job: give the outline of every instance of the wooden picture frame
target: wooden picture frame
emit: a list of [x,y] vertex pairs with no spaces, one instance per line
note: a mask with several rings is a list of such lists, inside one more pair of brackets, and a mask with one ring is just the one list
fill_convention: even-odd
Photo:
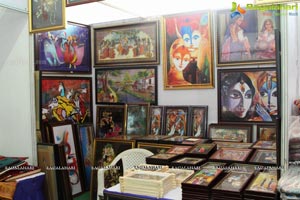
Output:
[[158,88],[157,81],[157,66],[140,66],[138,67],[120,67],[98,68],[95,70],[96,94],[96,103],[99,104],[113,103],[117,104],[132,103],[149,103],[152,105],[157,105],[157,92]]
[[181,145],[174,145],[173,147],[169,149],[166,153],[175,154],[181,155],[185,153],[191,149],[192,147],[193,146]]
[[140,148],[145,149],[150,151],[154,154],[165,153],[171,148],[173,147],[173,145],[167,144],[152,143],[142,142],[137,142],[137,148]]
[[78,146],[78,139],[76,135],[74,124],[72,122],[68,122],[64,121],[66,122],[50,123],[49,122],[50,132],[50,139],[52,143],[57,144],[63,144],[64,146],[65,151],[65,155],[67,159],[67,164],[69,175],[69,179],[71,186],[72,190],[72,194],[73,196],[81,193],[84,192],[83,169],[81,165],[80,159],[80,154]]
[[221,148],[227,147],[230,148],[243,148],[248,149],[252,147],[253,145],[253,143],[249,142],[237,142],[223,141],[217,140],[212,143],[216,144],[217,150]]
[[262,125],[258,124],[257,127],[257,140],[264,141],[272,141],[276,142],[277,130],[276,126],[274,125]]
[[276,150],[276,142],[274,141],[265,141],[259,140],[255,142],[252,147],[254,149],[269,149]]
[[55,30],[63,29],[66,27],[65,14],[65,0],[55,0],[57,1],[52,0],[48,1],[38,0],[28,0],[29,6],[28,4],[29,14],[29,32],[32,33],[48,31]]
[[275,123],[275,121],[278,116],[278,112],[280,105],[280,98],[278,96],[279,90],[277,86],[278,82],[278,73],[276,69],[276,68],[270,67],[266,68],[259,68],[237,69],[218,69],[218,121],[223,122],[268,123]]
[[230,162],[228,161],[235,162],[246,162],[252,151],[252,149],[247,149],[229,148],[222,148],[218,150],[209,157],[209,160],[214,161],[221,161]]
[[207,130],[208,112],[208,106],[190,106],[190,110],[189,113],[190,113],[189,120],[190,124],[191,122],[190,129],[188,135],[195,137],[207,138]]
[[187,155],[192,156],[202,157],[206,157],[212,154],[216,149],[216,144],[212,143],[205,143],[203,144],[199,144],[195,145],[187,152],[186,153]]
[[182,136],[186,136],[188,132],[188,122],[189,110],[188,106],[165,106],[165,118],[164,116],[165,121],[164,130],[164,134],[170,136],[177,135]]
[[192,166],[200,165],[201,163],[205,162],[206,159],[204,158],[187,157],[182,157],[182,158],[177,159],[173,161],[172,161],[171,165],[177,166],[177,167],[189,165]]
[[92,122],[93,111],[92,106],[92,79],[89,77],[73,77],[51,76],[40,76],[40,118],[42,122],[54,122],[67,121],[71,120],[75,123],[81,124],[86,123]]
[[209,126],[208,138],[211,138],[212,140],[223,141],[232,141],[237,140],[235,141],[240,141],[248,143],[252,141],[252,125],[248,124],[221,124],[211,123]]
[[261,164],[276,165],[277,163],[277,154],[276,150],[262,149],[256,149],[254,153],[249,161],[249,163]]
[[164,107],[165,106],[157,106],[151,105],[149,108],[149,118],[148,116],[149,122],[148,121],[149,132],[148,130],[149,135],[162,135],[164,128],[163,130],[165,112]]
[[211,29],[211,13],[208,11],[196,11],[198,12],[184,13],[164,16],[163,20],[164,36],[163,34],[164,46],[164,67],[163,71],[164,73],[164,89],[168,90],[175,89],[195,89],[214,88],[213,61],[212,41],[213,35]]
[[66,0],[66,7],[74,6],[83,4],[95,2],[99,1],[101,0]]
[[46,72],[75,73],[84,73],[91,74],[91,30],[90,26],[80,24],[72,22],[68,22],[66,28],[67,29],[37,33],[34,34],[34,49],[35,69],[41,71]]
[[199,187],[197,186],[207,187],[211,186],[211,185],[222,172],[223,170],[216,167],[212,167],[210,168],[203,168],[197,171],[189,178],[182,183],[182,186],[188,186]]
[[[93,166],[95,170],[92,170],[91,184],[90,193],[90,199],[92,200],[97,199],[98,186],[97,183],[97,168],[102,168],[108,166],[113,160],[117,155],[126,150],[131,149],[135,147],[135,141],[133,140],[117,140],[105,139],[95,138],[93,146]],[[111,172],[111,180],[107,180],[105,181],[105,185],[109,185],[109,183],[118,180],[118,177],[122,174],[121,170],[121,166],[118,165],[113,168],[110,168]]]
[[77,142],[79,143],[80,155],[84,173],[85,191],[88,191],[90,187],[91,179],[92,168],[93,156],[93,145],[95,136],[93,124],[89,123],[90,124],[83,124],[77,125],[77,132],[79,141]]
[[121,66],[134,64],[139,65],[158,65],[160,62],[159,27],[159,21],[148,21],[136,23],[117,25],[119,26],[114,26],[98,28],[94,29],[94,40],[95,38],[94,47],[94,58],[94,62],[96,66],[111,65],[123,65]]
[[106,138],[124,135],[125,126],[126,106],[124,105],[99,105],[95,107],[97,111],[96,116],[96,137],[101,138]]
[[280,30],[280,14],[279,10],[266,10],[262,11],[256,10],[240,9],[246,12],[242,13],[239,11],[221,10],[216,12],[217,26],[217,47],[218,55],[217,60],[218,66],[229,66],[244,64],[258,64],[275,63],[276,56],[275,35],[275,29]]
[[127,135],[135,135],[144,136],[148,135],[148,127],[147,127],[149,108],[149,104],[145,103],[129,103],[131,104],[127,104],[126,111],[126,118],[125,116],[126,123],[125,128],[126,126],[125,133]]
[[277,177],[276,173],[273,173],[259,172],[253,179],[246,189],[245,188],[245,192],[250,192],[256,194],[254,195],[259,195],[262,193],[276,194],[277,190]]

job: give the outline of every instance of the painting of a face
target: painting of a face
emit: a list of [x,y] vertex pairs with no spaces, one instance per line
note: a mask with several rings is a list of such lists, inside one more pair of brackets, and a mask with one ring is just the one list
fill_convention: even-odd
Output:
[[245,117],[251,105],[252,101],[252,96],[253,98],[252,92],[250,88],[247,83],[242,82],[238,82],[230,89],[228,97],[229,98],[228,105],[228,110],[232,111],[236,116],[241,118]]
[[189,63],[190,61],[190,55],[187,49],[183,45],[182,48],[179,48],[174,52],[173,57],[173,62],[175,66],[175,68],[179,71],[183,71]]
[[266,81],[260,89],[260,94],[263,105],[269,112],[270,113],[277,113],[277,83],[273,81]]
[[201,39],[201,35],[199,31],[200,30],[191,30],[191,27],[186,27],[183,31],[182,30],[183,34],[182,36],[184,41],[184,45],[190,50],[191,54],[199,47],[199,44]]

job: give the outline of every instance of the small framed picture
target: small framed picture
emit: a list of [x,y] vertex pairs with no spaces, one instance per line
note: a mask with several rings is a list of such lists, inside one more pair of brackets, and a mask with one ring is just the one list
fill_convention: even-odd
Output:
[[170,144],[166,144],[150,143],[142,142],[138,142],[137,144],[137,148],[141,148],[146,149],[150,151],[155,154],[164,153],[165,153],[174,146]]
[[206,157],[212,154],[216,149],[216,144],[210,143],[206,143],[208,144],[198,144],[194,146],[185,154],[190,155],[202,157]]
[[164,112],[164,106],[157,106],[151,105],[149,108],[149,122],[148,127],[149,125],[149,129],[148,133],[151,135],[162,135],[163,128],[164,122],[165,113]]
[[257,125],[257,140],[264,141],[272,141],[276,142],[276,140],[277,130],[275,125]]
[[189,120],[191,123],[191,125],[189,125],[190,129],[188,135],[192,135],[190,136],[205,138],[207,135],[207,129],[208,111],[208,106],[190,106],[190,112],[189,110],[190,115]]
[[276,150],[258,149],[256,149],[253,155],[249,161],[249,162],[253,163],[262,164],[271,164],[276,165],[277,163],[277,154]]
[[209,128],[208,137],[212,139],[212,140],[225,141],[240,141],[248,143],[251,142],[252,138],[251,139],[252,133],[252,125],[246,124],[233,125],[227,124],[217,124],[213,123],[209,125]]
[[222,148],[218,150],[208,159],[218,161],[224,161],[241,162],[245,162],[248,158],[252,151],[252,149],[247,149],[229,148]]
[[182,186],[187,185],[192,186],[190,185],[197,186],[195,185],[200,186],[209,187],[214,180],[220,175],[223,170],[222,169],[214,168],[203,168],[203,169],[196,171],[192,176],[182,183],[184,185]]
[[186,136],[188,131],[188,115],[189,113],[188,106],[165,106],[165,123],[164,130],[165,128],[164,134],[171,136],[173,135]]
[[253,146],[252,147],[252,148],[257,149],[271,149],[275,150],[276,148],[276,142],[272,141],[260,141],[262,140],[255,142]]
[[188,157],[185,157],[172,161],[171,165],[172,164],[176,164],[176,166],[178,166],[177,164],[179,164],[179,166],[186,165],[193,165],[191,166],[199,165],[205,161],[207,159],[201,158]]
[[192,146],[179,145],[175,145],[165,153],[179,154],[183,154],[190,150],[192,147]]
[[168,165],[169,166],[172,161],[178,158],[178,154],[168,153],[160,153],[147,157],[146,158],[146,163],[149,164],[166,165]]
[[127,104],[126,117],[126,127],[125,134],[128,135],[138,135],[143,136],[147,135],[148,131],[147,127],[148,117],[149,108],[149,104],[145,103],[130,103],[132,104]]
[[254,178],[245,190],[245,192],[251,191],[249,192],[255,192],[256,195],[259,195],[259,193],[268,193],[275,194],[277,191],[277,177],[276,173],[273,173],[259,172]]
[[118,136],[124,134],[125,126],[125,118],[126,106],[124,105],[99,105],[95,107],[97,111],[96,116],[96,137],[102,138],[106,138]]
[[230,148],[238,148],[245,149],[243,148],[247,149],[251,148],[253,145],[253,143],[236,142],[215,141],[212,143],[216,144],[217,148],[217,150],[221,148],[227,147]]

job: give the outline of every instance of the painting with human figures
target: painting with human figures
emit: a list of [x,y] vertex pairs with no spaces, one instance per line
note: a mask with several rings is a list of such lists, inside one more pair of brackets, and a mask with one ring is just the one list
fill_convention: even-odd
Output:
[[164,89],[179,89],[202,88],[214,88],[213,75],[212,41],[211,26],[211,19],[209,11],[197,12],[164,16],[164,40],[165,44],[164,55]]
[[52,72],[79,73],[91,73],[91,47],[90,30],[89,26],[81,25],[69,22],[66,29],[61,30],[38,33],[34,34],[35,50],[35,62],[36,70]]
[[174,135],[185,136],[187,135],[188,127],[187,122],[188,124],[188,106],[166,106],[165,109],[165,119],[164,134],[167,135],[172,136]]
[[42,76],[40,82],[40,117],[43,122],[64,121],[72,121],[79,124],[90,122],[92,122],[92,97],[91,99],[92,91],[92,82],[91,78],[87,77],[62,77]]

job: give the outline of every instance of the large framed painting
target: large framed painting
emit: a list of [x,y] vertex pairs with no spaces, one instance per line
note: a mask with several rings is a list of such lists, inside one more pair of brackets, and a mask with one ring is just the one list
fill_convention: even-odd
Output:
[[126,123],[126,127],[125,134],[128,135],[136,135],[143,136],[148,135],[148,126],[147,128],[148,122],[149,104],[143,103],[129,103],[131,104],[127,104],[126,117],[125,119]]
[[126,106],[124,105],[100,105],[96,107],[97,111],[96,116],[96,137],[101,138],[106,138],[119,136],[124,134],[125,126],[125,120]]
[[148,123],[149,121],[148,127],[149,129],[148,134],[151,135],[162,135],[164,119],[165,115],[164,114],[164,106],[155,106],[153,105],[149,107],[149,112]]
[[67,160],[66,161],[69,174],[69,180],[72,190],[72,195],[75,195],[83,192],[84,190],[83,176],[83,172],[80,160],[80,152],[78,146],[78,137],[76,137],[76,133],[75,131],[74,124],[71,122],[59,122],[55,123],[49,123],[50,129],[50,139],[51,143],[63,145],[65,150],[65,156]]
[[188,123],[189,107],[187,106],[165,106],[165,116],[164,135],[174,136],[172,135],[182,136],[186,136],[188,131]]
[[82,4],[96,2],[101,0],[66,0],[66,5],[67,7],[72,6],[74,6]]
[[209,11],[200,11],[198,12],[188,13],[164,16],[163,32],[164,32],[163,38],[164,44],[164,56],[163,60],[164,65],[163,73],[164,71],[164,89],[180,89],[203,88],[214,88],[213,76],[213,62],[212,43],[211,20],[211,15]]
[[218,118],[219,122],[236,122],[259,123],[275,123],[280,105],[280,97],[278,97],[278,93],[279,93],[277,85],[279,82],[276,69],[272,67],[268,68],[259,68],[237,69],[222,69],[218,70]]
[[92,81],[90,77],[72,77],[50,76],[40,76],[40,109],[41,121],[43,122],[66,121],[70,120],[76,123],[80,124],[85,123],[92,122],[93,111],[92,108]]
[[239,10],[232,12],[229,10],[222,10],[217,12],[217,32],[218,66],[238,65],[242,64],[267,63],[275,63],[276,52],[275,41],[275,29],[280,29],[280,10],[267,10],[261,11],[255,10],[251,10],[240,8]]
[[190,112],[189,121],[193,124],[189,126],[190,128],[188,135],[190,135],[196,137],[206,138],[207,132],[208,111],[208,106],[190,106],[190,109],[189,114]]
[[132,24],[126,24],[117,26],[100,28],[94,29],[94,49],[95,53],[94,60],[95,65],[99,66],[104,65],[129,65],[136,64],[140,65],[145,64],[147,65],[152,64],[156,65],[160,63],[160,59],[159,30],[159,21],[149,21],[145,22],[141,22]]
[[74,73],[91,73],[91,48],[90,27],[88,26],[75,23],[68,21],[66,29],[39,33],[34,34],[35,66],[36,70],[47,72]]
[[48,1],[40,0],[28,0],[29,4],[28,6],[29,12],[29,32],[32,33],[48,31],[54,30],[63,29],[66,27],[65,15],[65,0],[46,0]]
[[119,67],[99,68],[95,70],[96,94],[96,103],[100,104],[111,103],[121,104],[128,103],[149,103],[153,105],[157,105],[157,66],[148,66],[144,67]]

